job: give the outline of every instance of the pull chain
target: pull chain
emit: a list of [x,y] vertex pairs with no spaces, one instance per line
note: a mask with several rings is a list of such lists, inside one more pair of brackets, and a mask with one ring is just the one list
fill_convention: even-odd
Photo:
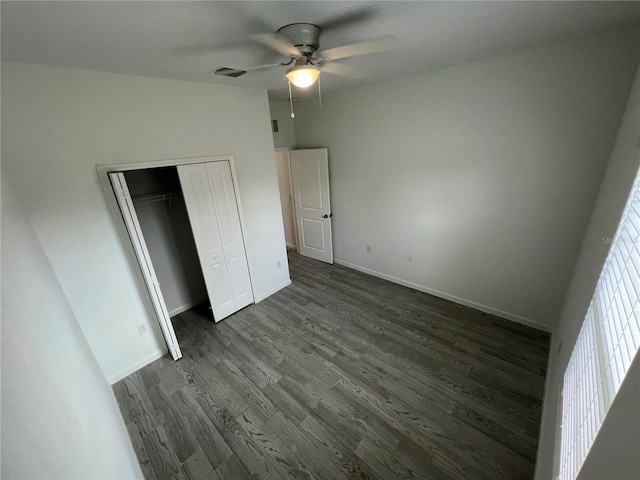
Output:
[[291,88],[291,83],[288,79],[289,98],[290,102],[291,116],[292,119],[295,118],[295,114],[293,110],[293,104]]
[[317,80],[318,84],[319,102],[320,106],[322,105],[321,88],[320,83],[320,79],[321,75],[318,75],[318,76]]

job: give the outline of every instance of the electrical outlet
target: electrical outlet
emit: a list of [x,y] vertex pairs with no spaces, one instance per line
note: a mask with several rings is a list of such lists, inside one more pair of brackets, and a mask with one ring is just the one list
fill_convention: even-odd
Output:
[[413,263],[413,259],[412,254],[407,254],[407,262]]
[[371,245],[366,245],[366,251],[367,253],[371,253],[372,249],[371,250]]
[[145,323],[141,323],[137,325],[138,331],[139,329],[139,334],[142,335],[146,333],[147,331],[147,327]]

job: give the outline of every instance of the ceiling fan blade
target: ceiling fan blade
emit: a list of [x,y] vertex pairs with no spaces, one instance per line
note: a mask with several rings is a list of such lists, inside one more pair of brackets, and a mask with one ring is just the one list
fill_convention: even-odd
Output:
[[261,70],[274,67],[280,67],[288,64],[286,63],[274,63],[270,64],[265,64],[247,68],[246,71],[250,72],[251,71]]
[[244,50],[252,47],[256,44],[250,41],[238,41],[236,42],[230,42],[202,45],[196,45],[181,47],[175,47],[170,51],[175,54],[192,57],[205,56],[209,56],[224,53],[229,54]]
[[363,74],[357,70],[351,67],[336,63],[332,63],[328,62],[321,65],[320,69],[322,73],[327,73],[347,77],[353,79],[360,79],[365,78]]
[[398,46],[399,40],[393,35],[387,34],[364,41],[328,49],[317,53],[313,58],[321,58],[326,61],[330,61],[381,52],[390,51]]
[[337,30],[347,28],[357,24],[362,24],[378,16],[373,5],[368,5],[366,6],[357,8],[337,16],[321,22],[319,24],[324,32],[332,30]]
[[277,52],[284,56],[292,57],[301,56],[301,52],[296,47],[280,36],[276,34],[264,33],[252,35],[252,40]]

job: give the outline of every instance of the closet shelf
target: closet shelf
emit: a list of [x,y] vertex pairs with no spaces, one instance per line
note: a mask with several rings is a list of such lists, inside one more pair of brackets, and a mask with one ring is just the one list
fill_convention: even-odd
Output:
[[172,205],[174,197],[182,195],[182,192],[178,190],[178,191],[165,192],[159,193],[139,195],[133,195],[131,198],[135,204],[142,204],[154,202],[167,201],[169,202],[168,209],[169,214],[171,214]]

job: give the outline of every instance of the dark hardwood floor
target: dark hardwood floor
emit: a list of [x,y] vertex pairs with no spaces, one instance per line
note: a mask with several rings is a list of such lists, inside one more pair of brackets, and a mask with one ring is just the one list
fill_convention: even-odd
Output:
[[176,363],[166,356],[113,385],[116,395],[146,479],[176,478],[236,480],[325,479],[531,479],[533,475],[549,341],[548,334],[336,265],[328,265],[290,253],[291,286],[215,325],[203,305],[173,318],[184,357]]

